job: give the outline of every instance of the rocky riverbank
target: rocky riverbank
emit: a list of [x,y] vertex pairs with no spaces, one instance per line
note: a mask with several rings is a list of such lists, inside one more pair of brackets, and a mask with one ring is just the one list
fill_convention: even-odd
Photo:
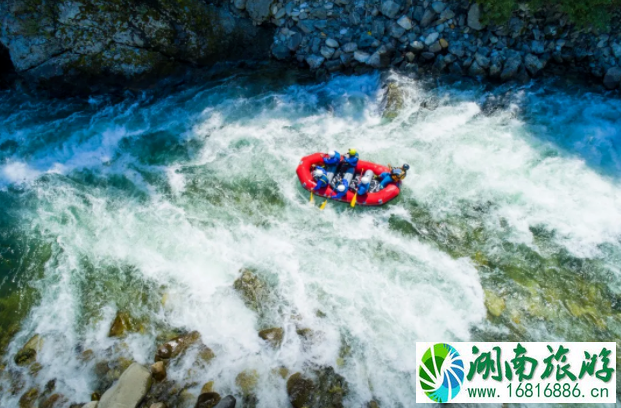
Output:
[[[234,408],[239,399],[243,407],[256,407],[259,400],[256,391],[261,376],[254,370],[243,370],[236,375],[234,386],[216,383],[208,377],[202,383],[181,381],[178,375],[168,375],[169,370],[178,371],[180,363],[188,373],[199,367],[208,366],[218,356],[204,343],[200,332],[191,331],[172,337],[176,330],[160,334],[159,338],[169,338],[157,345],[152,356],[152,365],[142,364],[131,360],[124,339],[143,330],[141,324],[127,312],[119,311],[111,323],[107,337],[118,340],[105,354],[116,356],[112,358],[96,354],[90,349],[81,351],[79,359],[91,367],[95,378],[91,391],[91,401],[74,401],[70,395],[63,395],[57,388],[57,378],[48,381],[42,389],[27,386],[31,378],[36,378],[42,368],[40,354],[44,351],[45,339],[38,335],[33,335],[11,359],[9,366],[0,366],[0,375],[10,376],[11,388],[4,391],[14,395],[20,408],[51,408],[68,406],[72,408],[113,408],[117,406],[155,408],[177,407],[182,408]],[[285,366],[272,367],[270,381],[277,381],[287,393],[289,401],[294,408],[341,408],[348,393],[348,382],[330,366],[319,366],[311,362],[306,362],[304,371],[292,372]],[[242,270],[233,286],[247,307],[256,313],[259,318],[260,330],[256,333],[266,347],[278,351],[285,335],[284,328],[270,326],[274,322],[266,318],[264,311],[276,302],[280,301],[267,284],[251,270]],[[303,327],[297,327],[292,335],[298,336],[303,343],[311,343],[314,337],[322,334]],[[348,346],[344,343],[339,358],[334,367],[342,365],[350,353]],[[369,401],[369,407],[378,407],[377,401]],[[232,394],[222,396],[218,391],[222,389]]]
[[106,2],[100,0],[47,2],[36,0],[19,0],[0,5],[1,31],[0,73],[5,78],[14,71],[29,85],[62,93],[87,93],[117,87],[144,85],[188,67],[210,66],[221,61],[279,59],[310,69],[320,75],[335,72],[357,73],[372,69],[392,68],[419,74],[430,71],[505,81],[516,79],[524,81],[547,73],[555,75],[573,72],[593,78],[610,89],[616,89],[621,82],[621,30],[616,17],[611,26],[598,30],[573,26],[563,14],[552,8],[530,11],[524,8],[516,12],[505,25],[487,23],[485,12],[478,4],[468,0],[450,1],[386,0],[291,0],[236,0],[208,3],[202,0],[159,0],[147,3],[134,0]]

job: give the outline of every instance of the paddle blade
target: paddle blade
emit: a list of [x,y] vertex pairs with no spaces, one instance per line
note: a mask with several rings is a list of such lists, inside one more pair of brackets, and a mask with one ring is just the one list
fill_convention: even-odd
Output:
[[314,198],[313,193],[311,190],[310,197],[310,203],[314,203]]
[[320,209],[320,210],[324,210],[326,206],[328,200],[327,199],[321,204]]
[[351,205],[352,208],[354,208],[356,204],[357,198],[357,192],[356,192],[352,200],[350,205]]

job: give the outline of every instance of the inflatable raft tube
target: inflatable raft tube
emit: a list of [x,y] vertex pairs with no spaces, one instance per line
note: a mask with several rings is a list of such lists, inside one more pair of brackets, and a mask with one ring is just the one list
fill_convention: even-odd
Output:
[[[328,156],[324,153],[314,153],[301,159],[297,168],[297,174],[300,182],[305,189],[309,191],[317,185],[311,173],[311,167],[313,164],[318,165],[324,165],[323,158]],[[380,191],[368,193],[363,195],[358,195],[356,204],[367,206],[380,206],[392,200],[399,195],[400,189],[396,184],[392,183]],[[359,160],[354,173],[358,174],[364,171],[371,170],[377,175],[390,171],[388,167],[375,163]],[[335,192],[330,185],[314,192],[315,195],[332,199],[338,201],[350,203],[354,196],[355,192],[350,189],[342,199],[336,200],[331,197]]]

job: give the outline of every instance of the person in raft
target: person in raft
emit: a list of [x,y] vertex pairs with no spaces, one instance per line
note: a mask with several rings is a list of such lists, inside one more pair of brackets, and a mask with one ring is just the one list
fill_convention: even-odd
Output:
[[366,176],[362,177],[358,186],[357,192],[359,195],[363,195],[367,193],[370,187],[371,177],[369,176]]
[[323,162],[328,166],[333,165],[337,165],[340,163],[341,159],[341,155],[337,152],[333,150],[328,153],[328,157],[323,157]]
[[320,166],[314,166],[313,176],[317,184],[316,185],[312,190],[315,191],[323,188],[327,186],[329,183],[326,169],[324,167]]
[[380,184],[380,189],[384,188],[389,184],[393,182],[398,184],[405,178],[410,167],[408,164],[405,164],[401,167],[392,167],[389,163],[388,165],[390,172],[384,172],[380,174],[381,181]]
[[344,178],[341,183],[338,185],[336,189],[337,193],[333,194],[331,198],[338,199],[342,199],[347,193],[349,185],[348,181]]
[[356,150],[357,149],[349,149],[348,153],[344,156],[344,163],[345,163],[351,167],[354,168],[358,165],[359,156]]

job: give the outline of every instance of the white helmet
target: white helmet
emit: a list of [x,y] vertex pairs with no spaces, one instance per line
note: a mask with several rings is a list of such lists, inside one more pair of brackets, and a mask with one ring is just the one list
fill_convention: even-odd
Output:
[[320,170],[318,169],[313,172],[313,176],[317,178],[321,177],[323,174],[324,173]]
[[335,156],[336,152],[334,150],[330,150],[332,151],[329,151],[328,155],[330,156],[328,157],[332,157],[331,158]]
[[344,192],[345,190],[345,186],[342,184],[340,184],[337,188],[338,191],[340,192]]
[[361,180],[361,183],[364,184],[369,184],[371,180],[372,179],[368,176],[364,176]]

